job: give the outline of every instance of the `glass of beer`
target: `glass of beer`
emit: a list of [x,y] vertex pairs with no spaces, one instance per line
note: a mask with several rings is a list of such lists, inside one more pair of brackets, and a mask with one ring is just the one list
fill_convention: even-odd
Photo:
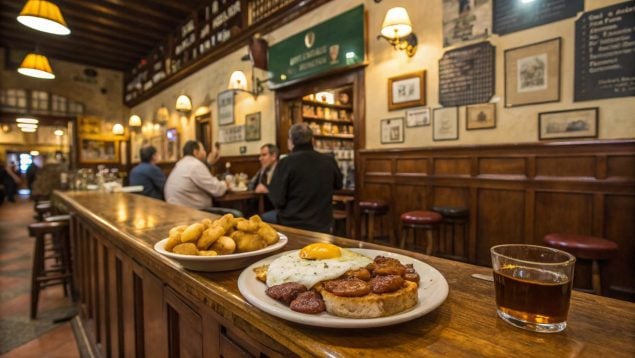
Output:
[[540,246],[520,244],[496,245],[490,249],[493,268],[496,296],[497,312],[500,318],[514,326],[536,332],[552,333],[563,331],[566,327],[566,322],[570,301],[575,261],[575,256],[560,250]]

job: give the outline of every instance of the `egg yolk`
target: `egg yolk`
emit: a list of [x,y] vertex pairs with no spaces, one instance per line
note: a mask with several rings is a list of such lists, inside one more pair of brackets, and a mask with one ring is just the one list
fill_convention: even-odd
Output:
[[305,259],[319,260],[320,259],[329,259],[336,258],[341,256],[341,249],[337,246],[327,243],[315,243],[306,246],[299,251],[300,258]]

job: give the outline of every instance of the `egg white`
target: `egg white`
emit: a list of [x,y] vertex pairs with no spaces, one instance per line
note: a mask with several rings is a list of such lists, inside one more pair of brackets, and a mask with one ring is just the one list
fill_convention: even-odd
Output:
[[372,259],[362,255],[345,249],[341,249],[341,256],[337,258],[316,260],[303,259],[299,257],[299,250],[290,252],[274,260],[269,266],[267,272],[267,279],[266,283],[268,287],[290,282],[294,282],[302,284],[309,289],[321,281],[338,278],[349,270],[362,268],[374,261]]

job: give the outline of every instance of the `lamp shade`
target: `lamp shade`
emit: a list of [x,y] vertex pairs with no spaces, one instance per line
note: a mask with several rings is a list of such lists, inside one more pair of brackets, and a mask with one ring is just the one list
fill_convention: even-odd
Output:
[[54,132],[54,135],[57,136],[62,136],[64,135],[64,131],[60,129],[56,129]]
[[112,127],[113,134],[118,135],[123,135],[125,130],[124,129],[123,125],[119,123],[115,123],[117,124],[114,124],[113,129]]
[[39,123],[39,120],[34,118],[20,117],[21,118],[16,118],[16,122],[19,123],[37,124]]
[[128,125],[131,127],[141,127],[142,123],[141,118],[137,115],[131,115],[129,119]]
[[408,14],[405,8],[401,7],[395,7],[388,10],[382,25],[381,34],[386,37],[391,39],[398,38],[402,38],[408,35],[412,32],[412,25]]
[[54,79],[55,76],[49,63],[47,58],[43,55],[34,53],[29,53],[24,59],[21,64],[17,71],[21,74],[32,77],[43,79]]
[[228,89],[231,90],[247,90],[247,82],[245,74],[241,71],[234,71],[231,75],[229,82]]
[[28,27],[41,31],[53,34],[62,35],[67,35],[71,32],[66,23],[60,11],[59,7],[50,1],[40,0],[28,0],[24,7],[17,18],[18,21]]
[[184,95],[180,95],[177,99],[176,104],[176,110],[179,111],[191,111],[192,109],[192,105],[191,100],[188,96]]

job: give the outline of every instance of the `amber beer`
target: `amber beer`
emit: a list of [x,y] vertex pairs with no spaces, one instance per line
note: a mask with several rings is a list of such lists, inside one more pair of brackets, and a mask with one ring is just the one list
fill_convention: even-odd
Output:
[[544,332],[549,333],[563,331],[566,327],[566,322],[570,301],[575,257],[563,251],[539,246],[519,244],[493,246],[491,250],[496,295],[497,313],[505,321],[517,327],[537,332]]

